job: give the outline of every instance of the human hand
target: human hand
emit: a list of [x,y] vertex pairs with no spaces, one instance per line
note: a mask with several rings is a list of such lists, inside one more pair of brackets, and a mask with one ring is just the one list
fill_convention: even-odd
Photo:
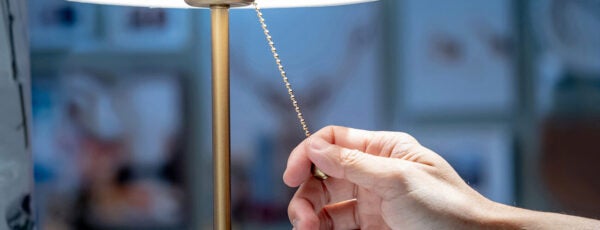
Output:
[[[466,184],[446,161],[434,152],[420,145],[414,138],[407,134],[394,132],[373,132],[342,127],[330,126],[320,130],[297,146],[291,153],[283,179],[288,186],[299,188],[289,204],[288,215],[295,229],[462,229],[483,227],[485,219],[482,215],[488,210],[498,208],[495,204],[479,194]],[[311,176],[311,162],[331,177],[327,180],[321,181]]]

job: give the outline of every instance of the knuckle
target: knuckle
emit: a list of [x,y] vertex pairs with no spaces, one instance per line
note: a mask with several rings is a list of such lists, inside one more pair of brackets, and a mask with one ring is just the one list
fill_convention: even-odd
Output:
[[398,142],[393,147],[391,156],[395,156],[402,157],[408,154],[409,153],[414,152],[416,146],[417,147],[419,146],[414,143],[410,142]]
[[403,132],[397,132],[395,136],[399,142],[411,142],[415,143],[417,142],[415,138],[411,135],[407,133]]
[[288,215],[288,217],[291,219],[289,220],[293,220],[294,216],[295,216],[295,212],[293,206],[293,202],[290,202],[288,205],[287,211]]
[[328,125],[322,129],[334,129],[339,126],[331,125]]
[[399,162],[399,164],[396,164],[388,175],[392,181],[406,181],[410,176],[412,169],[410,165]]
[[421,147],[422,147],[418,141],[412,136],[410,134],[404,133],[396,133],[394,140],[395,143],[392,149],[392,155],[398,155],[402,156],[410,152],[412,152],[416,151]]
[[320,130],[322,130],[322,131],[330,133],[334,133],[335,130],[339,128],[340,127],[332,125],[328,125]]
[[360,151],[356,150],[346,150],[341,152],[340,160],[340,164],[341,164],[343,168],[350,168],[354,167],[360,163],[364,157]]

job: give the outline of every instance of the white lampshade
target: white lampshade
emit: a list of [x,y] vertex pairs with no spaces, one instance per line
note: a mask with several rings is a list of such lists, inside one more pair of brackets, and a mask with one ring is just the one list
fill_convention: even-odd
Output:
[[[378,0],[255,0],[261,8],[276,8],[299,7],[305,7],[328,6],[351,4],[376,1]],[[186,4],[184,0],[69,0],[67,1],[101,4],[117,5],[132,6],[139,6],[157,8],[194,8]]]

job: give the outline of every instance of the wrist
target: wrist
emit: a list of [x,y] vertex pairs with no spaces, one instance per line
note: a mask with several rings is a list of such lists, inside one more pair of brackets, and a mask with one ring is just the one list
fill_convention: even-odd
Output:
[[483,228],[488,229],[570,229],[600,229],[600,221],[586,218],[561,214],[555,213],[536,211],[513,207],[494,202],[485,216],[483,223]]
[[518,224],[514,222],[514,216],[518,216],[520,214],[514,214],[516,208],[497,203],[479,195],[474,197],[461,208],[456,209],[455,215],[449,216],[450,226],[455,226],[452,228],[459,229],[517,229]]
[[522,215],[518,213],[522,210],[516,208],[492,201],[482,196],[475,202],[471,203],[471,207],[469,211],[464,213],[468,217],[462,219],[465,224],[462,229],[521,229],[516,217],[520,216]]
[[526,215],[527,216],[532,214],[525,213],[529,210],[520,209],[492,201],[490,201],[486,208],[482,213],[482,220],[481,224],[483,228],[488,229],[521,229],[524,225],[523,220],[527,219]]

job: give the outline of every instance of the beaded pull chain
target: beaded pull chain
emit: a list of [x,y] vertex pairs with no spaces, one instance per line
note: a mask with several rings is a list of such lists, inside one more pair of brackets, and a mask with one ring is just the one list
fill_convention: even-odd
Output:
[[[258,19],[264,33],[274,59],[279,70],[281,76],[284,83],[300,124],[307,138],[310,137],[311,133],[309,130],[300,108],[300,107],[294,93],[291,85],[289,81],[274,43],[266,24],[262,13],[257,3],[254,1],[253,5],[255,9]],[[313,176],[319,179],[324,180],[328,178],[328,176],[320,170],[312,165],[312,170]]]

